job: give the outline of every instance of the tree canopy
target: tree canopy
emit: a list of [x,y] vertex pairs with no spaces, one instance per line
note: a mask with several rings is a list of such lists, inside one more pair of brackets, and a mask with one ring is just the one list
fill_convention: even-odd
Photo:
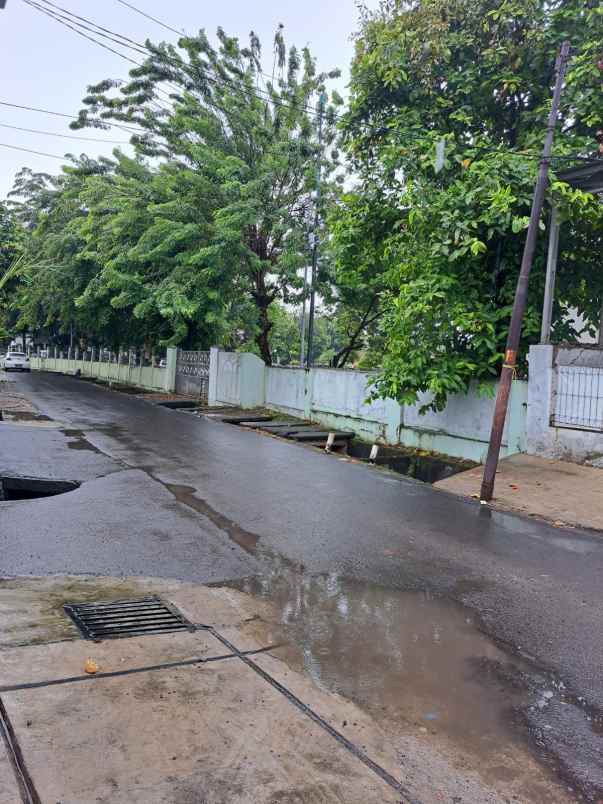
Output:
[[[108,118],[140,129],[132,138],[140,155],[162,159],[161,181],[172,180],[172,212],[163,204],[163,212],[171,215],[170,243],[196,238],[195,225],[203,235],[180,265],[189,307],[196,306],[195,295],[203,284],[222,306],[233,296],[249,296],[256,307],[256,341],[263,360],[271,362],[269,309],[272,303],[298,301],[302,287],[300,271],[309,259],[308,235],[311,227],[317,160],[321,160],[324,180],[322,199],[329,201],[329,180],[338,162],[335,147],[335,108],[341,101],[335,92],[326,103],[326,81],[339,73],[318,73],[309,50],[286,49],[281,29],[276,34],[273,74],[266,80],[261,68],[261,45],[252,31],[247,48],[218,29],[218,48],[214,48],[203,31],[194,37],[181,37],[179,46],[146,44],[150,54],[141,66],[131,70],[128,84],[107,80],[91,88],[75,127],[96,126]],[[167,223],[145,231],[145,245],[167,236]],[[318,141],[316,102],[323,99],[322,145]],[[163,290],[163,298],[177,293],[182,284],[182,275]],[[218,314],[213,303],[205,320],[215,324]],[[165,248],[149,252],[153,260],[167,256]],[[191,312],[183,298],[183,312]],[[132,256],[141,254],[137,245]],[[128,250],[123,263],[132,255]]]
[[[531,197],[550,100],[556,54],[562,41],[569,38],[572,48],[554,154],[592,156],[603,120],[602,72],[603,12],[599,2],[576,0],[505,0],[422,0],[418,2],[391,1],[364,15],[352,70],[351,97],[343,128],[344,145],[358,180],[355,190],[365,210],[338,210],[337,239],[373,240],[375,227],[387,209],[387,232],[380,245],[387,290],[383,298],[385,351],[377,393],[412,402],[420,391],[431,392],[433,407],[442,408],[449,393],[465,390],[471,381],[495,376],[500,366],[528,218]],[[572,222],[563,229],[555,323],[557,336],[570,337],[575,330],[568,310],[573,307],[593,326],[603,295],[603,274],[593,276],[582,256],[600,251],[601,207],[578,193],[562,192],[563,213]],[[546,243],[539,239],[523,332],[521,358],[539,333]],[[351,254],[343,258],[352,271],[356,260]],[[554,170],[568,163],[561,158],[553,161]]]
[[0,202],[0,339],[6,338],[10,327],[14,322],[10,307],[9,298],[13,295],[18,284],[17,265],[20,254],[21,230],[10,209],[4,204]]
[[[58,176],[21,171],[12,194],[14,217],[27,232],[28,275],[16,302],[20,326],[77,327],[79,334],[112,342],[182,344],[206,348],[213,343],[233,343],[233,333],[242,328],[254,338],[262,358],[270,364],[271,305],[301,302],[304,266],[308,264],[315,199],[317,164],[321,164],[323,179],[322,201],[327,206],[336,187],[335,108],[342,102],[337,93],[327,94],[327,82],[339,73],[319,73],[308,49],[285,48],[282,26],[277,30],[271,76],[263,73],[260,41],[252,31],[247,48],[219,29],[215,48],[204,33],[180,38],[178,46],[147,42],[148,58],[130,72],[129,82],[105,80],[90,89],[74,128],[107,126],[111,120],[128,128],[137,155],[129,159],[117,150],[112,160],[77,159]],[[319,282],[326,280],[326,270],[320,269]]]

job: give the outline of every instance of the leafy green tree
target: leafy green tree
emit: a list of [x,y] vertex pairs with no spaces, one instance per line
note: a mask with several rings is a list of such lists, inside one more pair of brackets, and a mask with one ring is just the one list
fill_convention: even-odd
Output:
[[320,366],[333,366],[335,356],[341,351],[342,347],[341,345],[346,336],[338,325],[338,320],[337,315],[327,309],[320,310],[315,319],[312,355],[312,364]]
[[44,329],[56,340],[61,341],[72,331],[84,339],[110,337],[109,343],[129,326],[129,320],[108,306],[92,311],[78,309],[77,300],[99,273],[100,267],[86,250],[81,228],[88,215],[82,196],[87,181],[93,176],[103,175],[112,168],[108,160],[95,161],[82,156],[73,167],[67,168],[58,176],[35,174],[26,169],[19,174],[11,197],[16,216],[24,227],[25,235],[23,247],[24,263],[11,305],[17,329],[39,330]]
[[[256,308],[258,351],[268,365],[272,361],[270,334],[273,327],[269,312],[272,304],[298,301],[301,288],[300,270],[308,260],[308,233],[313,215],[316,163],[322,159],[325,180],[323,197],[328,203],[330,180],[338,157],[334,148],[336,106],[340,101],[335,92],[325,110],[322,149],[318,144],[317,98],[325,93],[326,80],[339,74],[318,73],[309,51],[286,50],[280,29],[275,40],[275,63],[272,76],[266,80],[261,70],[261,46],[253,31],[247,48],[218,29],[218,48],[213,48],[204,32],[180,38],[178,46],[146,43],[150,54],[141,67],[131,70],[128,84],[107,80],[91,88],[75,127],[102,125],[101,119],[113,119],[145,130],[131,138],[139,153],[160,159],[165,172],[178,170],[178,181],[201,191],[199,217],[205,221],[205,242],[187,262],[198,271],[197,282],[202,285],[208,277],[220,277],[220,283],[251,299]],[[173,303],[189,314],[184,298]]]
[[22,274],[13,305],[20,328],[43,329],[60,341],[67,331],[82,339],[113,346],[140,345],[150,351],[155,344],[181,343],[191,348],[204,348],[223,341],[236,320],[227,319],[241,290],[233,280],[225,286],[221,272],[199,268],[198,251],[207,245],[208,217],[211,213],[208,188],[196,174],[186,172],[171,163],[151,169],[142,158],[130,160],[117,152],[115,159],[97,163],[84,159],[58,176],[21,171],[12,194],[15,216],[22,222],[26,235],[27,268]]
[[15,288],[18,283],[18,261],[22,251],[22,240],[20,228],[8,206],[0,202],[0,339],[6,339],[13,318],[10,307]]
[[[294,312],[281,304],[275,303],[270,306],[268,313],[271,325],[270,345],[271,345],[273,363],[287,365],[299,362],[300,342],[300,323],[299,316]],[[257,320],[252,310],[252,314],[247,319],[247,327],[239,343],[239,349],[246,351],[252,351],[260,356],[256,339],[257,327]]]
[[[364,14],[353,63],[350,106],[343,125],[343,141],[359,183],[355,192],[362,198],[386,199],[350,216],[345,208],[340,215],[338,242],[374,240],[376,213],[381,205],[386,211],[386,232],[379,251],[386,273],[387,293],[381,297],[385,354],[376,393],[411,403],[423,390],[432,393],[432,406],[441,409],[450,393],[466,390],[471,381],[495,377],[499,369],[524,242],[531,197],[550,99],[556,53],[563,39],[569,38],[572,49],[556,142],[555,156],[596,153],[595,137],[603,122],[602,64],[603,16],[599,0],[505,0],[423,0],[419,3],[388,0],[376,12]],[[585,276],[600,249],[601,207],[575,193],[564,193],[563,206],[568,221],[562,237],[555,328],[558,337],[572,336],[569,307],[574,305],[592,326],[603,296],[603,274]],[[535,257],[520,355],[538,338],[545,262],[545,240],[541,235]],[[559,158],[552,163],[556,171],[569,163]],[[363,274],[364,257],[361,251],[356,264]],[[442,166],[438,164],[442,139],[444,143]]]
[[273,304],[269,311],[270,319],[272,324],[271,335],[271,347],[273,351],[273,362],[287,365],[299,362],[300,342],[300,321],[298,316],[290,310],[280,305]]
[[363,192],[350,192],[343,195],[337,205],[333,205],[328,221],[329,227],[329,248],[334,268],[332,297],[335,305],[334,323],[340,345],[331,357],[331,364],[335,367],[343,367],[349,359],[362,350],[374,352],[379,338],[378,328],[382,313],[382,301],[386,287],[386,275],[389,264],[386,251],[389,238],[398,219],[398,208],[387,196],[376,187],[367,185]]
[[13,263],[20,252],[20,231],[14,216],[5,203],[0,202],[0,278]]
[[196,174],[182,170],[173,164],[163,164],[153,170],[141,159],[130,159],[118,154],[113,174],[92,177],[83,188],[82,200],[87,211],[79,227],[86,255],[102,268],[75,303],[80,310],[91,310],[108,305],[127,314],[138,334],[130,343],[143,343],[148,349],[157,342],[167,345],[180,343],[191,348],[208,348],[212,343],[220,341],[227,301],[236,292],[236,283],[224,284],[225,277],[199,258],[199,252],[206,247],[212,209],[209,201],[211,188]]

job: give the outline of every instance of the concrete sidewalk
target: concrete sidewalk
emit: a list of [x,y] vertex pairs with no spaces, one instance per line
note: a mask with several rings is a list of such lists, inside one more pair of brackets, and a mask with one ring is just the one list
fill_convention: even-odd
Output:
[[[19,758],[14,778],[6,754],[0,753],[0,800],[5,804],[20,801],[18,778],[24,776],[43,804],[86,804],[91,801],[118,804],[181,804],[197,802],[286,802],[302,801],[391,802],[408,801],[391,783],[401,775],[396,752],[370,717],[343,699],[317,690],[309,680],[290,672],[273,652],[251,653],[248,665],[209,631],[181,632],[111,640],[96,644],[80,638],[60,609],[60,600],[75,597],[86,600],[161,591],[194,622],[214,623],[220,635],[243,651],[266,649],[262,631],[262,604],[236,592],[161,581],[137,581],[55,578],[5,581],[0,586],[1,629],[0,684],[2,720],[12,736],[7,749]],[[13,645],[18,634],[32,636],[36,623],[38,644]],[[99,664],[96,676],[83,674],[87,656]],[[296,700],[311,702],[313,717],[294,704]],[[340,740],[328,731],[334,728],[346,733]]]
[[[501,460],[497,474],[492,507],[504,510],[517,511],[547,520],[559,527],[573,526],[603,531],[603,469],[556,460],[551,460],[523,454],[518,454]],[[478,497],[484,468],[480,466],[440,481],[434,486],[465,497]]]
[[[319,687],[291,661],[292,645],[274,645],[279,627],[270,603],[232,589],[206,587],[159,579],[56,577],[0,580],[0,732],[4,730],[6,750],[0,750],[0,802],[8,804],[30,799],[45,804],[203,804],[313,802],[324,804],[429,804],[442,801],[457,804],[500,804],[513,800],[570,802],[570,798],[555,783],[545,781],[535,763],[531,767],[533,794],[524,799],[525,780],[509,778],[503,786],[485,784],[476,768],[457,766],[431,747],[426,728],[414,734],[405,733],[401,724],[393,731],[346,698]],[[95,643],[83,639],[61,609],[65,601],[115,600],[152,593],[159,593],[193,622],[211,625],[213,629],[139,636]],[[96,675],[85,675],[84,666],[89,657],[99,666]],[[510,761],[514,750],[508,744],[503,751]]]

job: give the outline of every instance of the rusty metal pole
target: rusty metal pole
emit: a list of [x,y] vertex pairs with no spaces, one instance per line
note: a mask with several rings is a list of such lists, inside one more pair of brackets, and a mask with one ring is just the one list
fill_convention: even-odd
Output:
[[504,360],[497,392],[489,445],[479,499],[485,502],[492,500],[493,491],[509,397],[520,340],[522,322],[527,300],[529,276],[533,260],[545,190],[548,182],[548,169],[560,99],[569,52],[569,42],[565,41],[562,46],[556,61],[556,80],[538,175],[534,190],[530,219],[514,301]]

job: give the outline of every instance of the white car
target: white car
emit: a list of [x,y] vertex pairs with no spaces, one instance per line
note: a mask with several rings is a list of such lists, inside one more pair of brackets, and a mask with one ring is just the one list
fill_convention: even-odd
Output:
[[10,351],[5,356],[3,362],[3,367],[5,371],[15,370],[24,371],[30,371],[30,365],[28,356],[24,352]]

